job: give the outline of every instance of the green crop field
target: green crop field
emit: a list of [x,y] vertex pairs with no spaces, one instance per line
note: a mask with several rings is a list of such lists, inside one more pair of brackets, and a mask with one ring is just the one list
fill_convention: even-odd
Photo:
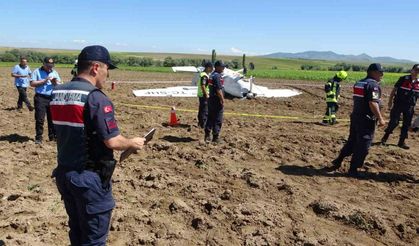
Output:
[[168,73],[173,72],[171,67],[140,67],[134,66],[136,67],[123,65],[118,65],[118,69],[130,71],[148,72],[149,72]]
[[[289,59],[275,58],[253,57],[246,57],[246,64],[252,62],[255,66],[255,70],[249,71],[248,76],[254,76],[258,78],[286,79],[293,80],[325,81],[333,76],[335,72],[331,71],[327,71],[328,68],[340,62],[338,61],[311,60],[303,59]],[[111,55],[124,58],[133,57],[144,57],[162,61],[169,56],[175,59],[211,59],[211,55],[209,50],[208,54],[192,54],[170,53],[131,52],[111,52]],[[145,72],[149,72],[168,73],[172,72],[171,67],[150,66],[146,67],[136,66],[130,66],[121,64],[117,66],[122,70]],[[76,57],[80,50],[65,50],[43,49],[25,49],[19,48],[19,50],[29,50],[43,53],[49,55],[68,55]],[[395,73],[385,73],[383,81],[384,84],[392,84],[403,74]],[[355,72],[349,71],[348,82],[353,82],[365,77],[365,72]],[[242,60],[242,56],[231,56],[217,55],[217,58],[229,61],[236,60],[241,64]],[[301,65],[316,66],[321,70],[301,70]],[[0,62],[0,67],[11,67],[18,62]],[[71,68],[73,64],[57,64],[57,67]],[[15,48],[0,47],[0,54]],[[390,66],[397,66],[410,67],[410,64],[384,64]],[[42,65],[39,63],[31,63],[30,67],[36,67]],[[367,66],[367,63],[354,63],[358,65]]]
[[[325,81],[334,76],[336,72],[330,71],[319,71],[297,70],[259,70],[255,69],[257,70],[251,71],[247,74],[250,76],[254,76],[257,78],[265,78],[298,80],[319,81]],[[382,84],[394,84],[402,74],[396,73],[385,73],[383,79]],[[347,82],[354,82],[359,80],[365,77],[366,73],[364,72],[355,72],[349,71],[348,74]]]
[[[294,80],[321,81],[325,81],[332,77],[336,73],[332,71],[321,71],[299,70],[294,70],[290,69],[286,70],[258,69],[256,69],[248,72],[247,76],[253,76],[257,78],[285,79]],[[169,67],[132,67],[123,65],[119,65],[119,69],[129,71],[148,72],[169,73],[173,70]],[[394,84],[397,80],[402,74],[396,73],[385,73],[382,84]],[[347,82],[354,82],[361,79],[365,77],[365,72],[355,72],[349,71],[348,74]],[[0,62],[0,67],[8,67],[12,68],[16,63],[6,62]],[[57,67],[64,68],[70,68],[74,65],[68,64],[57,64]],[[33,68],[35,68],[42,65],[39,63],[32,63],[29,65]]]

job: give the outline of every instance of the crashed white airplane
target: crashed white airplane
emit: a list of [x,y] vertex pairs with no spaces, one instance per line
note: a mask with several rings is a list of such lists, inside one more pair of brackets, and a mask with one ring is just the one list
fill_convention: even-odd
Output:
[[[243,70],[234,71],[225,67],[223,74],[225,93],[235,97],[243,98],[245,97],[249,98],[258,97],[290,97],[301,94],[299,91],[290,89],[272,89],[254,84],[254,77],[247,78],[242,74]],[[175,97],[197,97],[197,82],[199,78],[199,73],[203,71],[204,67],[184,66],[179,67],[172,67],[173,72],[190,72],[195,74],[192,80],[192,86],[182,86],[163,88],[156,89],[134,90],[133,92],[136,97],[166,97],[170,96]],[[245,67],[245,55],[243,55],[243,67]],[[215,57],[213,50],[213,61]]]
[[[302,94],[299,91],[291,89],[270,89],[266,87],[253,84],[254,77],[246,78],[238,71],[235,71],[225,68],[223,75],[224,81],[224,89],[226,93],[232,96],[241,98],[246,97],[290,97]],[[202,66],[198,68],[191,66],[185,67],[174,67],[172,68],[174,72],[193,72],[195,75],[192,80],[192,86],[180,86],[163,88],[153,89],[133,90],[134,96],[141,97],[197,97],[197,87],[196,85],[199,78],[199,73],[204,70]]]

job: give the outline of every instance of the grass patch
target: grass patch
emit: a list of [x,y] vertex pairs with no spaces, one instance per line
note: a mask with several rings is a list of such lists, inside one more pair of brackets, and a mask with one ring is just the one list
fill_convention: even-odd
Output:
[[[333,77],[336,72],[332,71],[321,71],[299,70],[260,70],[256,69],[248,73],[248,76],[252,75],[258,78],[286,79],[293,80],[323,81],[327,81],[329,79]],[[394,84],[402,74],[398,73],[385,73],[383,79],[382,84]],[[366,77],[366,72],[355,72],[349,71],[348,74],[347,82],[355,82]]]
[[[304,64],[314,64],[322,66],[327,66],[335,64],[334,62],[318,61],[309,60],[287,59],[258,58],[261,65],[254,70],[248,72],[248,76],[252,75],[258,78],[285,79],[294,80],[321,81],[326,81],[332,77],[333,77],[336,72],[332,71],[301,70],[299,70],[300,63],[304,61]],[[126,71],[151,72],[160,73],[171,73],[172,71],[171,67],[156,67],[152,66],[148,67],[138,67],[123,65],[118,65],[119,70]],[[395,83],[402,74],[403,73],[385,73],[382,83],[387,85]],[[355,82],[365,77],[366,73],[364,72],[357,72],[349,71],[348,74],[347,82]],[[0,62],[0,67],[9,67],[11,68],[18,63],[14,62]],[[72,68],[73,64],[56,64],[56,68]],[[32,70],[43,65],[40,63],[29,63]],[[279,69],[271,69],[273,65]],[[251,57],[250,61],[255,58]]]

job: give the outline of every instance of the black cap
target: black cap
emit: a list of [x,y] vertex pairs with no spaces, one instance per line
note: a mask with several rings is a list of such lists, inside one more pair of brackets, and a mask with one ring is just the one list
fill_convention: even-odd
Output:
[[419,71],[419,64],[415,64],[414,66],[413,64],[412,70],[416,70]]
[[381,72],[385,72],[384,71],[382,67],[381,64],[377,63],[373,63],[371,64],[370,64],[367,70],[367,72],[377,71]]
[[104,47],[99,45],[91,45],[93,46],[88,46],[84,48],[81,52],[78,57],[78,62],[85,61],[97,61],[102,62],[108,65],[109,69],[113,69],[117,68],[116,66],[112,64],[108,50]]
[[217,66],[226,67],[226,66],[223,62],[222,60],[217,60],[214,65],[214,67],[219,67]]
[[204,66],[205,68],[210,67],[212,68],[213,66],[212,62],[208,62],[210,61],[206,62],[205,61]]
[[49,57],[45,57],[43,61],[44,65],[51,67],[55,66],[54,65],[54,61],[53,58]]

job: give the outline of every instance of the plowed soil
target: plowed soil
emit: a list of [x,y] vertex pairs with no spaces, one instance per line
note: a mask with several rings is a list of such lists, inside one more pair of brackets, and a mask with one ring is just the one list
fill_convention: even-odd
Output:
[[[153,127],[157,129],[155,137],[146,148],[117,166],[113,179],[113,191],[117,205],[114,211],[108,241],[109,245],[366,245],[419,245],[419,197],[418,180],[419,170],[418,133],[411,133],[407,142],[411,149],[403,150],[396,146],[399,129],[388,139],[389,146],[373,145],[362,170],[364,178],[356,179],[347,177],[348,159],[340,171],[329,173],[321,170],[335,158],[346,140],[349,130],[348,120],[352,105],[350,84],[344,86],[338,116],[339,124],[332,126],[318,125],[325,110],[321,83],[303,81],[257,80],[259,84],[274,88],[296,88],[302,90],[303,94],[290,98],[244,100],[230,99],[226,101],[226,112],[220,144],[206,144],[203,140],[203,133],[196,125],[197,98],[134,98],[132,89],[153,88],[187,84],[191,76],[187,74],[167,74],[112,71],[110,81],[117,81],[115,90],[111,90],[109,81],[105,91],[115,104],[118,123],[123,135],[128,137],[141,136]],[[9,68],[0,68],[0,115],[0,245],[69,245],[67,217],[51,174],[56,165],[56,142],[45,142],[40,146],[34,144],[35,126],[33,112],[16,110],[17,92],[13,85]],[[181,123],[178,127],[167,127],[171,105],[175,106]],[[65,79],[69,80],[69,69],[58,69]],[[385,87],[383,97],[386,104],[391,87]],[[381,127],[376,133],[375,143],[384,135]],[[33,102],[33,90],[29,89],[30,99]],[[388,120],[388,111],[384,107],[383,112]]]

